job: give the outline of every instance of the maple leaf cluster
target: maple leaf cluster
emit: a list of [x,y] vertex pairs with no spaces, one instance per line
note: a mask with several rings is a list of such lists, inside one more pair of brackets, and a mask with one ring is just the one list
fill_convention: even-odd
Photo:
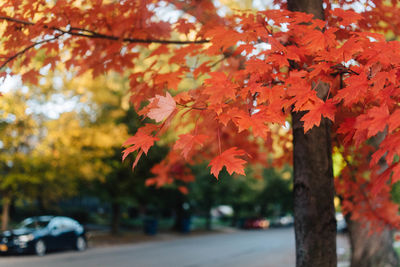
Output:
[[[115,1],[87,0],[31,1],[13,0],[0,3],[0,19],[4,24],[0,68],[7,67],[20,73],[25,82],[38,83],[39,69],[34,62],[43,50],[46,56],[42,64],[54,68],[56,64],[63,63],[75,75],[90,71],[94,75],[112,71],[129,76],[132,105],[144,116],[154,120],[154,124],[147,124],[125,143],[124,158],[133,153],[136,158],[133,166],[168,129],[176,132],[178,136],[167,158],[152,169],[155,176],[147,184],[160,186],[178,180],[187,182],[193,179],[182,159],[190,163],[207,158],[210,162],[211,172],[217,179],[223,167],[231,174],[245,175],[245,162],[267,164],[268,158],[284,149],[272,164],[291,162],[291,136],[287,129],[292,112],[301,112],[304,131],[311,131],[325,118],[330,120],[337,135],[335,145],[353,153],[366,153],[365,148],[370,139],[379,133],[386,133],[377,148],[368,152],[371,157],[354,161],[359,171],[347,176],[345,170],[338,188],[347,203],[352,203],[354,188],[361,183],[369,189],[368,194],[361,194],[351,209],[355,211],[357,205],[370,208],[362,210],[371,215],[376,207],[368,206],[366,201],[379,197],[380,203],[390,211],[385,218],[394,213],[395,208],[389,200],[387,185],[400,179],[400,166],[398,161],[400,142],[399,80],[400,72],[400,42],[387,40],[377,32],[399,35],[400,19],[395,15],[399,8],[384,1],[369,1],[360,12],[339,8],[357,1],[337,1],[336,8],[326,0],[325,21],[314,19],[312,15],[279,9],[254,12],[236,12],[231,15],[219,16],[212,1]],[[183,14],[174,24],[157,17],[157,10],[166,6],[175,10],[180,10]],[[376,167],[379,160],[386,161],[386,170]],[[362,173],[369,169],[370,180],[362,179]],[[274,1],[284,7],[284,3]]]

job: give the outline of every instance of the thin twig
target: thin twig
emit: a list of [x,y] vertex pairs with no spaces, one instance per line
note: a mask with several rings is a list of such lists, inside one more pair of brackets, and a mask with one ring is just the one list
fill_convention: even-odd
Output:
[[[225,60],[226,59],[228,59],[231,55],[232,54],[226,55],[224,54],[222,58],[214,62],[209,66],[208,66],[210,69],[214,67]],[[200,78],[201,77],[207,73],[203,73],[199,74],[196,78],[196,79],[194,78],[196,77],[191,77],[195,80]]]
[[61,37],[65,33],[60,33],[62,34],[57,35],[52,38],[51,38],[36,42],[26,47],[7,59],[0,67],[1,70],[4,67],[13,60],[19,56],[23,54],[29,50],[33,48],[37,45],[38,45],[52,41],[53,41]]
[[218,141],[219,154],[221,155],[222,154],[221,147],[220,132],[220,128],[218,123],[217,129]]
[[186,104],[177,103],[176,104],[185,108],[188,108],[194,110],[199,110],[203,111],[201,110],[205,110],[208,108],[206,107],[202,108],[204,107],[189,106],[185,105]]
[[28,25],[35,25],[34,23],[27,21],[22,20],[9,17],[4,16],[0,16],[1,21],[2,20],[5,20],[21,24]]

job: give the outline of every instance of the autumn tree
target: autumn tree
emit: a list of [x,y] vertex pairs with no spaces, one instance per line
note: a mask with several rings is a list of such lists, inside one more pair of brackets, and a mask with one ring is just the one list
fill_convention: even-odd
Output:
[[[3,95],[3,101],[1,106],[3,113],[1,133],[3,145],[1,157],[2,175],[2,195],[7,200],[3,200],[3,227],[7,228],[8,208],[6,204],[13,200],[25,200],[37,203],[36,212],[40,214],[57,208],[58,201],[63,198],[76,196],[83,181],[90,182],[104,180],[114,171],[112,164],[106,164],[101,160],[107,157],[115,156],[115,150],[120,155],[120,147],[128,135],[127,126],[116,121],[129,110],[128,97],[122,88],[127,88],[122,81],[122,76],[116,81],[118,75],[109,76],[106,82],[103,76],[93,80],[91,75],[83,75],[78,78],[72,79],[68,78],[68,73],[60,63],[53,72],[46,71],[46,75],[37,86],[22,86],[18,77],[8,79],[7,84],[14,84]],[[116,156],[115,160],[121,165],[120,156]],[[93,96],[94,91],[103,93]],[[126,109],[122,107],[124,101]]]
[[[44,172],[54,180],[59,180],[49,174],[61,176],[68,181],[75,181],[74,186],[84,185],[86,194],[95,188],[97,190],[96,197],[110,204],[111,209],[110,220],[110,228],[113,233],[118,233],[120,221],[121,209],[125,201],[133,199],[134,187],[144,180],[136,181],[127,162],[121,163],[120,148],[128,136],[130,128],[137,129],[140,124],[139,118],[133,116],[128,103],[129,97],[127,93],[127,79],[115,73],[106,76],[102,75],[93,80],[90,74],[83,75],[78,78],[68,79],[68,73],[63,66],[58,65],[56,70],[47,74],[46,83],[39,86],[40,91],[38,95],[48,94],[52,95],[62,93],[64,102],[73,100],[74,112],[65,112],[56,119],[47,122],[48,134],[39,146],[43,151],[51,147],[50,152],[54,154],[55,160],[48,159],[57,169],[51,168]],[[44,186],[44,192],[46,196],[53,196],[46,191],[52,191],[60,197],[66,195],[52,188],[51,183]],[[57,78],[57,89],[50,83]],[[78,189],[68,191],[74,194],[78,194]],[[129,113],[130,121],[123,121]]]
[[6,92],[2,97],[2,101],[0,105],[1,112],[0,119],[0,134],[1,138],[0,147],[0,170],[1,174],[0,183],[0,192],[2,199],[2,211],[1,230],[7,229],[9,218],[9,210],[11,202],[15,197],[23,195],[27,188],[33,186],[37,181],[36,177],[31,177],[27,174],[32,168],[30,153],[33,148],[34,137],[37,131],[37,124],[31,114],[26,114],[28,96],[20,90]]
[[[9,73],[20,73],[25,83],[37,83],[40,76],[39,70],[33,62],[38,52],[45,51],[46,57],[43,64],[54,68],[62,61],[74,76],[89,72],[94,76],[111,71],[128,74],[132,94],[131,103],[140,114],[155,121],[141,128],[125,142],[124,158],[133,153],[135,166],[160,137],[172,129],[179,137],[169,139],[174,145],[167,158],[151,169],[155,176],[147,184],[161,186],[176,180],[183,182],[193,180],[190,171],[182,161],[210,160],[211,173],[217,178],[224,167],[231,174],[245,175],[244,167],[246,162],[266,164],[279,143],[288,151],[272,161],[275,165],[292,159],[290,152],[293,148],[296,249],[296,266],[336,266],[335,223],[333,201],[334,192],[332,166],[332,131],[340,145],[353,149],[354,153],[364,153],[363,148],[370,138],[386,130],[385,137],[372,155],[368,167],[370,196],[376,205],[368,207],[361,203],[350,202],[355,196],[343,194],[348,204],[343,207],[369,219],[372,229],[388,223],[393,227],[399,227],[397,208],[385,197],[375,197],[386,194],[388,186],[399,179],[400,166],[398,161],[399,119],[398,99],[400,64],[400,43],[396,41],[387,42],[381,33],[390,31],[396,34],[400,26],[396,14],[398,8],[395,1],[368,1],[361,6],[355,1],[338,1],[334,4],[320,0],[275,1],[275,8],[257,12],[250,10],[229,12],[217,8],[212,1],[110,1],[92,0],[26,1],[2,1],[0,15],[2,23],[2,50],[0,67],[6,67]],[[352,181],[344,176],[345,192],[351,190]],[[282,128],[287,130],[290,125],[294,134],[278,135]],[[176,16],[164,17],[163,11],[175,12]],[[379,160],[385,160],[387,167],[383,172]],[[361,168],[355,175],[363,175]]]
[[34,102],[38,113],[44,105],[55,106],[54,99],[64,104],[64,108],[74,110],[69,112],[60,110],[55,118],[46,118],[41,131],[45,132],[36,146],[35,153],[38,159],[42,159],[40,184],[35,186],[42,189],[37,191],[39,203],[47,204],[63,198],[70,197],[82,192],[78,187],[85,187],[84,193],[93,194],[101,200],[110,204],[111,209],[110,220],[111,231],[114,235],[119,232],[121,214],[127,203],[141,202],[144,192],[138,192],[144,188],[145,179],[150,176],[150,168],[165,155],[165,148],[156,147],[152,148],[153,153],[133,172],[129,162],[121,162],[121,146],[130,134],[134,134],[144,122],[129,105],[129,85],[127,77],[112,72],[108,76],[100,75],[94,79],[89,72],[71,80],[70,74],[61,63],[52,71],[47,70],[47,74],[38,86],[31,86],[30,92],[34,94],[29,101]]

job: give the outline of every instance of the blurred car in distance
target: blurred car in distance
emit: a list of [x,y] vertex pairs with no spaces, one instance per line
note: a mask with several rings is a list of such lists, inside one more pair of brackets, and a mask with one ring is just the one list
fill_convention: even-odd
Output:
[[249,218],[244,221],[243,226],[244,229],[264,229],[268,228],[270,224],[268,220],[263,218]]
[[279,220],[281,226],[292,226],[294,222],[294,220],[293,216],[289,215],[285,215],[287,216],[280,217]]
[[294,223],[294,219],[292,215],[284,215],[286,216],[276,217],[271,219],[270,224],[271,227],[288,227],[293,225]]
[[87,242],[84,227],[75,220],[67,217],[57,216],[40,216],[36,217],[31,217],[22,221],[16,229],[5,231],[0,235],[0,253],[33,253],[39,256],[43,256],[46,252],[50,251],[75,248],[74,249],[81,251],[86,250]]

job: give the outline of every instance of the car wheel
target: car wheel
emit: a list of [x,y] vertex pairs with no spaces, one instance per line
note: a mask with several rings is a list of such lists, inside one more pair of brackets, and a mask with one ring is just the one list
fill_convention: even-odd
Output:
[[81,251],[85,250],[87,246],[85,238],[81,236],[78,236],[76,240],[75,248],[77,251]]
[[45,255],[46,251],[46,245],[44,241],[43,240],[39,240],[35,243],[34,248],[34,250],[36,255],[41,256]]

